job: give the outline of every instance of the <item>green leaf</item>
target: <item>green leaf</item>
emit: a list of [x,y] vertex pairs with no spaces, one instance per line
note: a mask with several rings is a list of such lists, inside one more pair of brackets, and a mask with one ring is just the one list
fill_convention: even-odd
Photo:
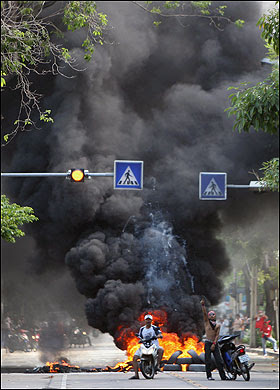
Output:
[[235,25],[239,28],[242,28],[245,22],[244,20],[239,19],[235,21]]

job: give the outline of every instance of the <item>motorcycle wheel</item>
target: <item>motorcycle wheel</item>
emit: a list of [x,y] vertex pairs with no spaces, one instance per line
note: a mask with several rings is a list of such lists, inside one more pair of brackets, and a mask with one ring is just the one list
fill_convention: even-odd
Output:
[[146,379],[153,379],[153,378],[155,374],[155,369],[153,365],[150,361],[144,360],[140,362],[140,368],[141,372]]
[[249,381],[250,379],[250,374],[248,366],[244,364],[240,364],[240,368],[242,376],[245,381]]

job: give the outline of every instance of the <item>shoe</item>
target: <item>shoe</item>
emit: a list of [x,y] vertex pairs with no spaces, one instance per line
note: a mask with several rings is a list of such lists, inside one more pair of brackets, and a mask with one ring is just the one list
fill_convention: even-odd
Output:
[[266,353],[262,356],[267,356],[267,353]]
[[129,378],[129,380],[139,379],[139,376],[135,376],[134,374],[134,376]]
[[221,380],[232,380],[230,378],[226,377],[222,379],[221,377]]
[[211,380],[215,380],[213,377],[209,377],[206,379]]
[[274,351],[274,352],[278,352],[278,349],[277,349],[275,350]]

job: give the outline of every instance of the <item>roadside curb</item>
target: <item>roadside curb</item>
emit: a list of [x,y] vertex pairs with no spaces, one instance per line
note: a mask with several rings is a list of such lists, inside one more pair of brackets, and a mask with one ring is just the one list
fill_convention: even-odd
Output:
[[[259,355],[264,356],[262,348],[260,347],[255,348],[251,347],[250,346],[245,344],[246,350],[247,351],[253,353],[257,353]],[[273,349],[270,349],[266,348],[266,352],[268,356],[272,356],[276,358],[279,358],[279,352],[274,352]]]

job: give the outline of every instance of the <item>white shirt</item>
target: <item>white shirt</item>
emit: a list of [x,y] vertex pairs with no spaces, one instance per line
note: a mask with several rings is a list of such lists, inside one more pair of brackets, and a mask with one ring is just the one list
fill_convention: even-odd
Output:
[[230,334],[229,333],[229,321],[230,320],[226,319],[221,323],[220,333],[218,334],[221,336]]
[[[152,326],[149,328],[148,328],[145,326],[144,325],[142,332],[142,337],[143,339],[147,339],[151,338],[155,336],[156,337],[155,331],[154,330]],[[157,338],[156,340],[152,340],[152,343],[159,347],[159,343]],[[161,334],[160,330],[158,334]]]

